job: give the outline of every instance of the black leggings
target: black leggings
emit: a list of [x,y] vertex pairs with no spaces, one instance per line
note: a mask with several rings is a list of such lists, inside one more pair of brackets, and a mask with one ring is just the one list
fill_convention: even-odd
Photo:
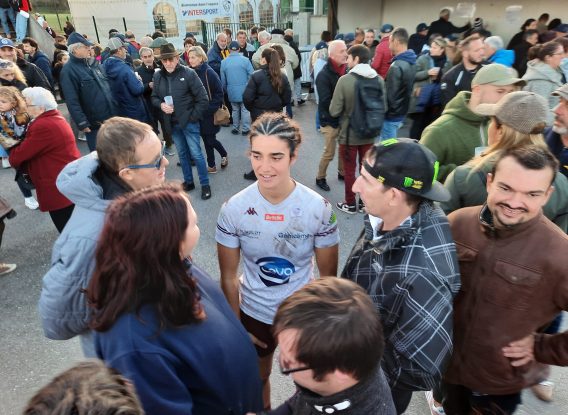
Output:
[[227,157],[227,152],[221,142],[216,139],[216,134],[209,135],[202,135],[202,138],[205,145],[206,154],[208,167],[215,167],[215,157],[214,150],[218,151],[221,157]]
[[50,211],[49,212],[51,219],[60,234],[62,232],[72,213],[74,209],[74,203],[69,206],[61,209]]

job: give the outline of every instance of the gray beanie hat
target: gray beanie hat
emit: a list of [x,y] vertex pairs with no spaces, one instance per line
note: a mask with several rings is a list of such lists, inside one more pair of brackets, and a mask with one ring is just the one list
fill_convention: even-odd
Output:
[[546,124],[549,108],[547,100],[540,96],[532,92],[524,91],[519,91],[506,94],[497,104],[481,104],[476,107],[474,111],[478,114],[484,116],[495,116],[501,124],[507,125],[515,130],[525,134],[538,133],[543,132],[534,130],[540,124]]

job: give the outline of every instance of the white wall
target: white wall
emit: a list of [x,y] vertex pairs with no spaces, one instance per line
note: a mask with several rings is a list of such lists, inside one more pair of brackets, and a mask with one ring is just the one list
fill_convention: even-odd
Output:
[[[345,33],[354,31],[356,27],[365,27],[379,28],[384,23],[405,27],[410,33],[414,33],[417,23],[424,22],[429,23],[438,19],[439,9],[449,6],[455,9],[459,1],[429,0],[422,1],[412,0],[359,0],[355,1],[347,0],[339,0],[338,11],[338,18],[340,26],[339,32]],[[475,2],[476,6],[475,17],[482,17],[490,30],[494,35],[502,36],[506,44],[511,36],[519,31],[520,25],[528,18],[537,18],[541,13],[546,12],[550,14],[551,18],[557,17],[568,22],[568,2],[564,0],[553,1],[549,0],[483,0]],[[505,8],[512,5],[522,5],[523,9],[516,21],[510,22],[506,20]],[[468,20],[454,16],[450,20],[457,26],[464,25]],[[382,14],[381,4],[384,10]]]

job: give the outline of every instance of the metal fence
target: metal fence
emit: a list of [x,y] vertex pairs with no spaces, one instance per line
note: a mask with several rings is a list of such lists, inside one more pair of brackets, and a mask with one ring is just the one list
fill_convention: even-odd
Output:
[[[226,28],[229,28],[233,34],[233,39],[236,39],[236,32],[243,30],[249,31],[251,27],[260,25],[251,22],[231,23],[210,23],[202,22],[202,30],[203,42],[210,47],[216,39],[216,35],[221,32]],[[269,32],[273,29],[277,28],[285,30],[285,29],[292,28],[292,22],[280,22],[278,23],[274,23],[267,25],[262,25]]]

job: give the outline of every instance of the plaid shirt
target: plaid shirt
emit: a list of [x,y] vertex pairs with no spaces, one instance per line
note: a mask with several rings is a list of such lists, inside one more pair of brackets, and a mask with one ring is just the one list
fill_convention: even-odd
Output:
[[365,220],[365,228],[351,252],[341,276],[359,284],[369,293],[381,316],[385,339],[385,349],[382,365],[391,387],[410,390],[429,390],[439,381],[452,352],[453,300],[460,287],[460,277],[455,245],[451,236],[449,224],[442,210],[429,202],[422,202],[417,213],[408,218],[397,228],[373,240],[373,230],[367,216]]

